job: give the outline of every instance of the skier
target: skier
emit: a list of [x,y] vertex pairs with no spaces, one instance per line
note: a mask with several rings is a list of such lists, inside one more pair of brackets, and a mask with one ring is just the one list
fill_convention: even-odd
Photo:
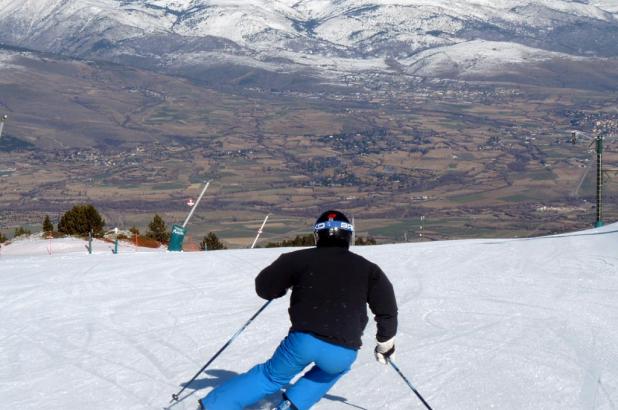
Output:
[[361,336],[368,321],[366,307],[368,303],[377,323],[377,344],[374,351],[377,360],[385,365],[395,350],[394,339],[397,328],[397,307],[392,285],[380,268],[362,257],[348,250],[353,235],[353,226],[344,214],[338,211],[326,211],[317,220],[314,227],[316,247],[283,254],[274,262],[260,272],[255,281],[256,291],[259,296],[268,300],[284,296],[288,289],[292,289],[289,312],[292,325],[288,334],[269,360],[226,382],[212,391],[200,401],[200,408],[207,410],[240,410],[278,391],[309,364],[314,364],[296,383],[288,388],[276,410],[307,410],[318,402],[341,377],[350,370],[361,344]]

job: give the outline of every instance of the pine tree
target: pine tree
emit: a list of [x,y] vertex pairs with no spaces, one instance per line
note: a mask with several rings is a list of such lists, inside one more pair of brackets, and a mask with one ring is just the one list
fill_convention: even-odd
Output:
[[154,239],[162,243],[167,243],[170,238],[170,232],[168,232],[165,222],[162,217],[157,214],[155,214],[152,221],[149,225],[149,231],[146,236],[150,238]]
[[105,225],[105,221],[93,205],[76,205],[62,216],[58,224],[58,231],[68,235],[87,235],[91,230],[96,237],[101,234]]
[[227,247],[222,243],[214,232],[209,232],[203,239],[200,244],[200,249],[209,251],[214,250],[218,250],[227,249]]
[[54,229],[54,227],[49,217],[49,215],[46,215],[43,222],[43,226],[42,228],[44,233],[48,234],[52,233]]

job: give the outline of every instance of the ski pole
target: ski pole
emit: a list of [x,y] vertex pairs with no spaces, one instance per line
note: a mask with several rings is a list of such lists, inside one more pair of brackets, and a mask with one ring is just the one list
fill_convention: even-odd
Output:
[[401,371],[391,359],[389,359],[391,358],[387,359],[389,363],[395,370],[406,383],[415,394],[425,406],[428,410],[433,410],[430,406],[416,389],[412,384],[404,375]]
[[269,299],[238,331],[219,349],[219,350],[185,385],[178,393],[172,394],[172,400],[169,402],[177,401],[179,400],[179,396],[218,356],[234,341],[237,336],[241,334],[250,323],[273,301]]

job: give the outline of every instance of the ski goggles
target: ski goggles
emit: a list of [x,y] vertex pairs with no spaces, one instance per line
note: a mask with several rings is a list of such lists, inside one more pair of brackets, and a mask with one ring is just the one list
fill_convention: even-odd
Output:
[[314,232],[322,230],[339,229],[348,231],[353,233],[354,229],[352,224],[340,221],[333,220],[331,221],[327,221],[318,223],[314,225]]

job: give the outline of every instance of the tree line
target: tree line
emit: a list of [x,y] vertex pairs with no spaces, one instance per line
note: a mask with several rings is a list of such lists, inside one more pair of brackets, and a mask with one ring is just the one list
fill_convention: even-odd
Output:
[[[313,234],[307,234],[303,235],[298,235],[292,239],[286,239],[282,241],[278,242],[268,242],[265,246],[266,248],[285,247],[298,247],[315,246],[315,239]],[[371,237],[367,237],[357,236],[354,241],[354,245],[358,246],[371,245],[376,245],[376,240]]]
[[[56,230],[49,216],[45,216],[42,225],[42,229],[46,237],[79,236],[86,237],[90,235],[96,238],[103,237],[106,221],[92,204],[80,204],[74,206],[60,217]],[[156,213],[148,226],[148,230],[143,237],[165,244],[169,243],[171,232],[163,218]],[[314,234],[305,235],[298,235],[294,238],[276,242],[268,242],[264,247],[268,248],[283,247],[315,246]],[[199,244],[200,250],[216,250],[227,249],[226,245],[220,240],[214,232],[210,232],[202,238]],[[357,236],[355,240],[355,245],[376,245],[375,238]],[[15,229],[14,237],[32,234],[29,229],[21,227]],[[133,226],[128,231],[136,238],[141,237],[139,228]],[[0,232],[0,244],[9,240]],[[119,234],[116,239],[132,239],[123,234]]]
[[[103,237],[106,224],[105,220],[94,206],[90,204],[80,204],[74,206],[68,211],[63,214],[60,218],[56,228],[47,214],[42,223],[42,230],[46,237],[81,236],[84,237],[91,235],[95,238]],[[133,237],[142,237],[156,241],[162,244],[166,244],[170,241],[171,232],[161,215],[155,214],[152,220],[148,225],[148,231],[142,236],[138,227],[132,226],[129,230]],[[200,242],[200,249],[205,250],[211,250],[228,249],[213,232],[209,232]],[[23,227],[17,227],[14,232],[13,238],[25,235],[29,235],[33,232]],[[9,239],[0,232],[0,244],[5,242]],[[119,234],[117,239],[132,239],[123,234]]]

